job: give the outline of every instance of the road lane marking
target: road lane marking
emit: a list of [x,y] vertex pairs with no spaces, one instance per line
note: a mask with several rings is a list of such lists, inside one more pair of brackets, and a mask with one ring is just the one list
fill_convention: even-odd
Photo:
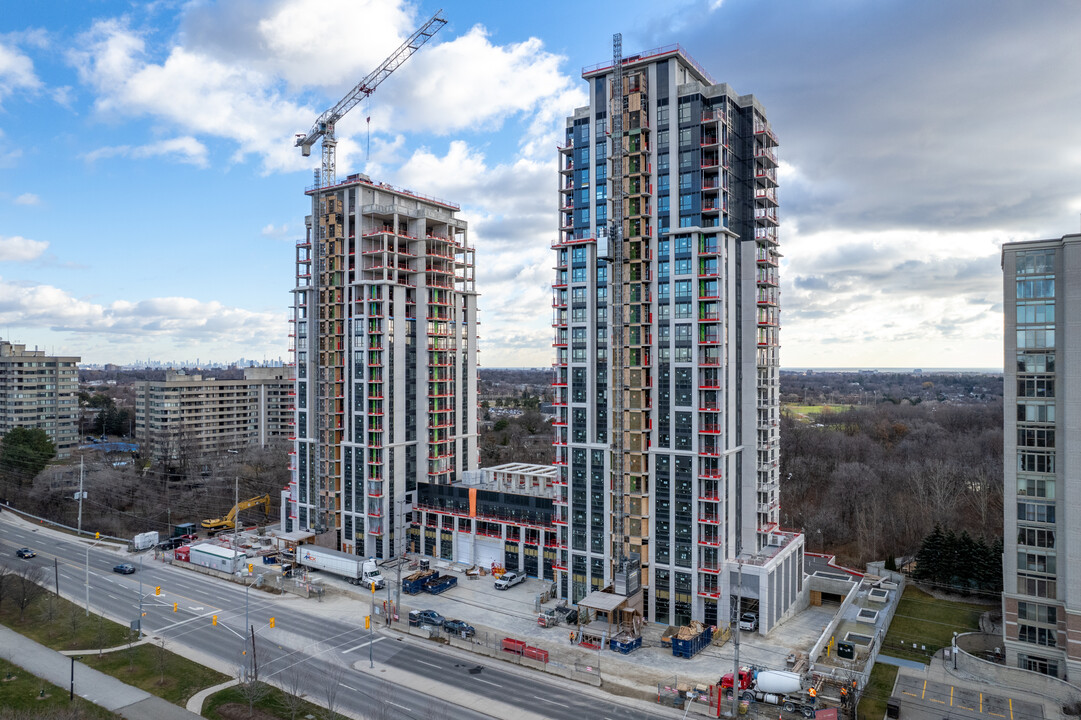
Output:
[[343,687],[354,692],[359,692],[357,689],[342,683],[342,687]]
[[479,678],[473,678],[475,681],[480,682],[498,687],[503,687],[501,684],[486,680]]
[[950,705],[952,708],[953,704],[954,686],[950,686]]
[[412,712],[412,709],[408,707],[399,704],[392,701],[387,700],[386,702],[391,705],[393,705],[407,711],[408,712]]
[[979,694],[979,712],[982,713],[983,711],[983,696],[981,691]]
[[1012,698],[1008,698],[1009,707],[1010,715],[1011,720],[1014,718],[1012,706]]
[[553,701],[539,696],[533,696],[535,699],[555,705],[563,706],[562,702]]
[[940,700],[933,698],[928,699],[932,702],[935,702],[941,704],[946,704],[945,701]]
[[366,641],[354,647],[341,651],[342,655],[353,651],[382,640],[386,638],[380,637],[373,640]]
[[902,691],[903,693],[912,697],[919,697],[917,694],[908,692],[909,691]]
[[442,666],[431,663],[421,660],[417,659],[416,662],[438,669],[443,669]]
[[925,698],[927,682],[927,680],[924,680],[923,685],[923,690],[921,696],[921,700]]
[[998,717],[1005,717],[1005,715],[1000,714],[992,712],[989,711],[988,714]]

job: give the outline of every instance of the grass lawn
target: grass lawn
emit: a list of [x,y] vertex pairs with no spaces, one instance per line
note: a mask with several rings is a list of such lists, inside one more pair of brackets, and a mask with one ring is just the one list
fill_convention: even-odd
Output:
[[812,415],[817,415],[828,412],[838,413],[850,410],[852,406],[846,405],[800,405],[784,404],[781,408],[785,411],[809,421]]
[[[40,679],[19,667],[0,658],[0,708],[13,714],[24,713],[28,716],[39,714],[55,708],[66,708],[73,706],[79,710],[79,717],[91,720],[107,720],[121,717],[77,696],[72,704],[69,700],[70,688],[59,688]],[[43,687],[46,698],[38,699]],[[9,675],[14,678],[7,681]]]
[[55,650],[72,650],[106,648],[119,646],[125,641],[128,632],[127,628],[92,613],[88,618],[83,608],[49,592],[38,598],[33,605],[27,608],[21,621],[12,596],[6,594],[0,612],[0,623],[19,633]]
[[[105,654],[100,657],[93,655],[84,658],[83,662],[93,668],[183,707],[190,697],[202,689],[228,681],[230,677],[186,659],[170,651],[167,641],[164,656],[159,645],[146,644]],[[164,682],[162,682],[162,666],[164,662]]]
[[898,671],[898,667],[878,662],[872,670],[868,686],[864,690],[858,706],[858,715],[861,720],[879,720],[885,716],[886,710],[886,703],[892,692]]
[[[203,704],[202,716],[211,720],[232,720],[239,717],[248,718],[248,700],[240,688],[235,686],[221,691],[209,697]],[[265,686],[268,692],[254,703],[256,720],[273,718],[277,720],[292,720],[294,714],[286,702],[287,695],[281,690],[272,686]],[[318,718],[324,717],[327,713],[326,708],[301,700],[295,712],[296,719],[311,716]]]
[[926,663],[937,649],[951,645],[953,634],[977,630],[979,616],[989,608],[983,605],[937,599],[912,585],[907,585],[886,636],[882,651],[888,655]]
[[[18,609],[7,595],[0,610],[0,623],[54,650],[83,650],[106,649],[125,645],[129,629],[93,613],[87,618],[84,608],[47,592],[37,598],[20,619]],[[160,647],[150,644],[137,646],[130,651],[134,654],[134,671],[130,670],[129,649],[101,655],[87,653],[82,662],[91,667],[181,706],[199,690],[227,681],[228,677],[169,651],[168,641],[165,656],[165,683],[159,684],[161,673]]]

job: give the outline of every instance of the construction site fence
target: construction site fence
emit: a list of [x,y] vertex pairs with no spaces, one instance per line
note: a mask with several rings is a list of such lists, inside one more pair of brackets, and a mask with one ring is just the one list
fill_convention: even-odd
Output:
[[[397,629],[419,637],[430,639],[485,657],[496,659],[599,687],[601,683],[601,666],[580,662],[564,662],[552,658],[549,651],[554,644],[544,643],[537,646],[528,645],[525,641],[518,640],[512,646],[520,643],[521,651],[507,650],[505,640],[514,640],[504,633],[479,632],[472,637],[465,637],[460,634],[449,633],[441,627],[427,626],[409,626],[403,615],[401,620],[396,624]],[[526,655],[526,648],[543,651]]]

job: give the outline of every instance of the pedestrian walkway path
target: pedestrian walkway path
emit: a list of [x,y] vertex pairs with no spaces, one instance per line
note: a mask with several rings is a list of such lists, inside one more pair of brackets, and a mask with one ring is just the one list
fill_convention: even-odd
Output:
[[[76,661],[74,665],[74,683],[75,693],[86,700],[131,720],[195,720],[201,716]],[[62,688],[69,687],[71,682],[72,658],[46,647],[4,626],[0,626],[0,644],[16,664],[28,672]],[[97,650],[85,650],[80,654],[87,655],[94,654]]]
[[897,666],[898,667],[921,671],[926,670],[926,664],[916,661],[898,658],[883,654],[877,655],[877,662],[881,662],[885,664]]
[[239,684],[238,680],[234,679],[203,690],[197,693],[190,698],[187,704],[187,710],[196,714],[201,714],[203,704],[207,698],[216,693]]

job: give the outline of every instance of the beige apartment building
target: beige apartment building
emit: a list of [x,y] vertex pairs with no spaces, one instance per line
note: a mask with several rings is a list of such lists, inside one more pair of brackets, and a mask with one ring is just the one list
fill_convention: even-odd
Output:
[[50,356],[41,350],[27,350],[25,346],[0,340],[0,436],[15,427],[39,428],[44,429],[56,447],[58,458],[68,457],[78,441],[77,419],[78,415],[78,364],[81,358],[72,356]]
[[177,371],[167,372],[165,381],[148,381],[136,385],[136,437],[153,457],[179,458],[183,452],[195,456],[253,445],[264,447],[275,438],[285,438],[291,436],[293,372],[291,367],[245,368],[243,379],[223,380]]

